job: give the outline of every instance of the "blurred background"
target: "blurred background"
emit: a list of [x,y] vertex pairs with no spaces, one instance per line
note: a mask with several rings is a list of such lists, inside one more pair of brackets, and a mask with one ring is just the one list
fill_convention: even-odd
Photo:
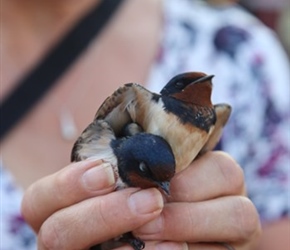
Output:
[[257,17],[265,24],[276,32],[278,35],[289,56],[290,56],[290,0],[240,0],[240,4]]

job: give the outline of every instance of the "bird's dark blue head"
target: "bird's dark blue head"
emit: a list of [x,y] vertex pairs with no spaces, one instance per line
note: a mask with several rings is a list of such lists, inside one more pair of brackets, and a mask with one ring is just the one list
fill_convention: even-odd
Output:
[[169,183],[175,172],[175,159],[170,145],[161,137],[156,135],[145,133],[140,133],[133,136],[119,139],[112,141],[111,145],[117,158],[118,162],[119,174],[122,180],[129,186],[145,188],[153,187],[157,187],[163,190],[167,194],[169,194]]
[[189,103],[193,103],[201,105],[211,105],[211,98],[212,84],[211,79],[215,76],[211,75],[207,75],[201,72],[188,72],[177,75],[170,80],[164,87],[160,92],[161,96],[170,97]]

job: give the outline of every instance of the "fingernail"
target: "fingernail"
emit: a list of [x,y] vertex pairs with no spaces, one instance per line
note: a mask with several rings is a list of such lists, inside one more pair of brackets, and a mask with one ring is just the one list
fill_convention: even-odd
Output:
[[134,193],[130,196],[128,200],[128,204],[132,212],[136,214],[146,214],[154,212],[161,211],[163,207],[163,199],[161,193],[156,189],[153,188],[149,189],[141,190],[139,191]]
[[113,169],[111,165],[107,163],[104,163],[100,165],[92,168],[91,168],[84,173],[82,177],[82,181],[85,188],[90,191],[96,191],[112,186],[115,182],[115,178]]
[[158,250],[169,250],[167,249],[174,250],[188,250],[188,246],[187,243],[171,242],[162,242],[157,244],[155,249]]

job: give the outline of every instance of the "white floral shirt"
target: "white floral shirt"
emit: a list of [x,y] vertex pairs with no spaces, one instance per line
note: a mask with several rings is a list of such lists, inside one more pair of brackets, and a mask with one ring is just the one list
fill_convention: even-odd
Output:
[[0,217],[0,250],[32,250],[36,249],[36,241],[34,233],[30,227],[26,224],[20,213],[20,209],[22,194],[22,190],[15,185],[11,175],[3,168],[0,162],[0,186],[1,184],[0,193]]
[[[289,193],[290,187],[290,131],[289,127],[290,117],[289,104],[290,83],[289,62],[274,33],[237,5],[222,7],[211,7],[202,2],[182,0],[165,0],[164,5],[164,28],[163,39],[155,63],[152,67],[148,82],[149,88],[158,92],[173,75],[188,71],[201,71],[214,75],[213,103],[226,102],[232,106],[233,110],[230,120],[218,148],[228,152],[237,160],[244,170],[249,195],[259,211],[262,221],[272,221],[290,215]],[[1,166],[0,170],[1,190],[1,227],[0,250],[27,250],[36,249],[35,237],[32,231],[25,223],[20,214],[21,190],[16,188],[10,175]]]
[[258,210],[262,221],[274,220],[290,215],[290,126],[290,68],[289,61],[275,34],[258,20],[238,5],[231,5],[220,7],[209,6],[202,1],[168,0],[166,6],[164,38],[158,60],[154,66],[149,80],[151,89],[159,91],[163,86],[173,75],[186,71],[200,71],[215,75],[213,82],[213,103],[225,102],[230,104],[233,109],[231,117],[226,127],[220,144],[218,148],[230,153],[244,169],[248,193]]

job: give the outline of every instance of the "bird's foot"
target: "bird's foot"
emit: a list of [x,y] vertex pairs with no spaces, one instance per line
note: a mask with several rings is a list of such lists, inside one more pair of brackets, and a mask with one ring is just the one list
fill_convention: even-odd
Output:
[[130,244],[134,249],[135,250],[140,250],[144,249],[145,245],[145,244],[141,239],[137,238],[130,232],[125,234],[120,238],[120,241]]
[[128,242],[134,249],[135,250],[140,250],[144,249],[145,245],[145,243],[141,240],[137,238],[136,238],[134,239],[133,239]]

